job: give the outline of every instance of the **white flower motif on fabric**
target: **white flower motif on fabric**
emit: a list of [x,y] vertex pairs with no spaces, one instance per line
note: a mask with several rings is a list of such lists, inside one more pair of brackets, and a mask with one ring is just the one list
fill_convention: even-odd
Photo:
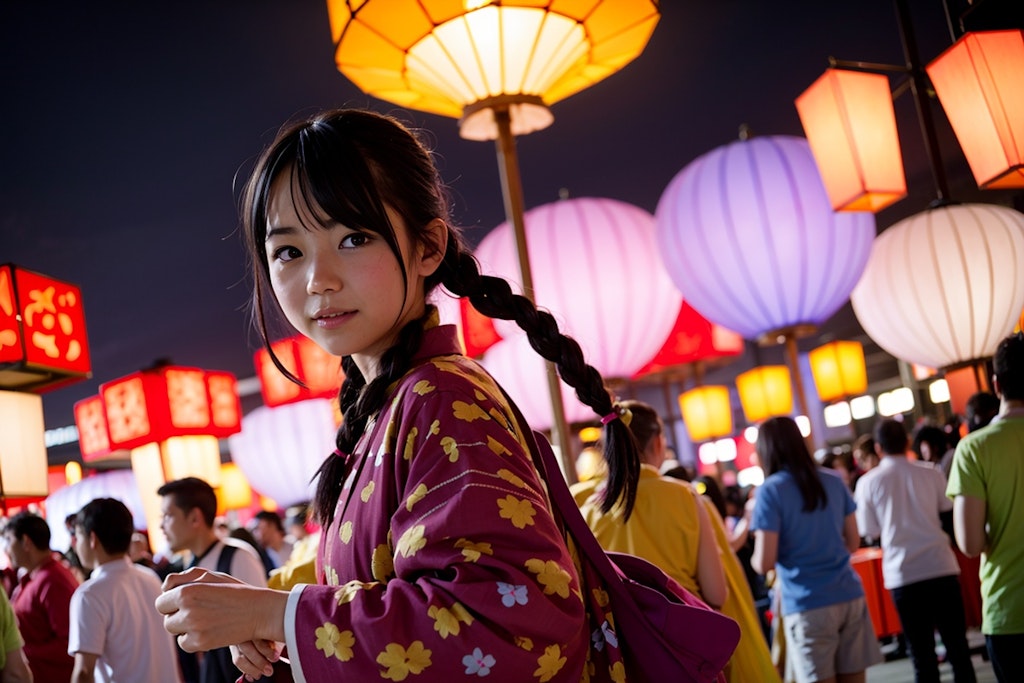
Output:
[[617,636],[608,621],[604,621],[601,626],[601,630],[605,641],[612,647],[618,648],[618,643]]
[[501,596],[503,605],[510,608],[516,604],[522,605],[526,605],[528,601],[527,588],[525,585],[515,585],[499,581],[497,582],[498,591]]
[[471,675],[475,674],[482,677],[489,675],[496,662],[495,658],[489,654],[485,655],[478,646],[472,653],[463,657],[462,662],[466,669],[466,674]]

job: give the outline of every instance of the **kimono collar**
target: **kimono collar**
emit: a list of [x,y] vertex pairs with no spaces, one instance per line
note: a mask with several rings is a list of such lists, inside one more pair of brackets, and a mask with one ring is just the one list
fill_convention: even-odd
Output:
[[413,359],[414,363],[426,360],[435,356],[456,355],[462,355],[462,349],[458,337],[457,328],[453,325],[439,325],[439,315],[436,308],[428,318],[425,326],[423,339]]

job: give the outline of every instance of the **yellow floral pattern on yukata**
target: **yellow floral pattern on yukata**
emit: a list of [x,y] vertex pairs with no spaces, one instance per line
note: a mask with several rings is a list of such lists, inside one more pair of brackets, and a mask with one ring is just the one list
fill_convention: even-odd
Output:
[[487,437],[487,444],[489,449],[497,455],[511,455],[510,451],[499,441],[489,434]]
[[452,403],[453,414],[455,418],[468,422],[472,422],[478,419],[491,420],[490,416],[476,403],[472,404],[457,400]]
[[510,520],[513,525],[519,529],[523,529],[534,524],[533,518],[536,514],[536,510],[528,499],[519,499],[512,495],[507,495],[502,499],[498,499],[499,514],[501,518]]
[[412,391],[419,395],[423,396],[435,390],[436,386],[432,385],[428,380],[421,380],[414,385]]
[[455,542],[455,547],[460,549],[466,561],[471,562],[477,562],[480,558],[482,554],[493,555],[493,551],[490,543],[484,542],[476,543],[464,538],[461,538]]
[[459,458],[459,451],[458,444],[455,439],[449,436],[441,438],[440,444],[443,450],[448,456],[449,461],[453,463],[457,462]]
[[397,682],[405,680],[410,674],[418,675],[431,665],[431,650],[427,649],[421,641],[416,640],[409,645],[408,649],[396,643],[391,643],[387,645],[384,651],[379,654],[375,661],[386,669],[381,672],[381,677]]
[[610,668],[610,674],[611,678],[614,683],[626,683],[626,673],[623,662],[617,660]]
[[449,608],[435,606],[431,606],[428,610],[428,615],[434,619],[434,628],[444,640],[450,635],[459,635],[460,629],[460,622],[466,625],[471,625],[473,618],[461,603],[456,602]]
[[339,583],[339,579],[336,571],[333,567],[329,566],[325,566],[324,569],[325,579],[325,583],[330,586],[337,586]]
[[427,540],[424,534],[425,530],[425,526],[421,524],[415,525],[406,530],[399,539],[397,546],[397,551],[405,557],[413,557],[418,551],[426,546]]
[[346,544],[350,543],[353,533],[353,522],[350,519],[341,525],[339,532],[339,537],[342,543]]
[[360,498],[363,503],[368,503],[374,491],[375,487],[375,482],[371,480],[363,488],[360,493]]
[[371,560],[372,574],[376,580],[386,583],[394,574],[394,560],[392,551],[387,544],[380,544],[374,549]]
[[356,641],[351,630],[340,631],[336,625],[331,623],[325,623],[315,631],[316,639],[316,648],[322,651],[325,657],[334,657],[343,662],[350,660],[353,656],[353,647]]
[[426,485],[421,483],[406,500],[406,507],[407,511],[411,512],[414,505],[425,497],[428,492]]
[[541,655],[537,661],[538,667],[532,674],[539,679],[540,683],[545,683],[558,674],[567,661],[566,657],[561,656],[561,650],[559,645],[555,644],[546,647],[543,655]]
[[363,582],[356,580],[352,580],[343,585],[336,591],[334,595],[338,605],[342,605],[352,601],[357,593],[363,590],[368,590],[378,585],[378,582]]
[[497,472],[497,476],[519,488],[527,488],[525,481],[520,477],[509,470],[505,469],[501,469]]
[[516,636],[514,639],[515,644],[522,649],[528,651],[532,651],[534,646],[531,638],[527,637],[520,636]]
[[568,598],[570,591],[571,575],[567,572],[557,563],[550,560],[546,561],[534,558],[526,561],[525,566],[532,573],[537,575],[537,581],[543,588],[543,592],[548,595],[556,594],[563,598]]

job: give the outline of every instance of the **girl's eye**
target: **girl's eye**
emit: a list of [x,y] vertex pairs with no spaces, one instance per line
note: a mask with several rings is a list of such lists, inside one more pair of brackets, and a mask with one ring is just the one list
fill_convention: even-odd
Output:
[[358,232],[352,232],[343,238],[340,245],[343,248],[354,248],[362,246],[368,243],[370,240],[369,236],[364,233]]
[[272,255],[275,260],[286,262],[301,256],[301,252],[297,249],[291,246],[283,246],[273,251]]

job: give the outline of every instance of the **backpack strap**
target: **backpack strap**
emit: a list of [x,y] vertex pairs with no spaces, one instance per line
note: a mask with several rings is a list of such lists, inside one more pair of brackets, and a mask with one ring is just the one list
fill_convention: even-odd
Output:
[[222,549],[216,565],[216,571],[227,574],[231,574],[231,565],[234,554],[237,550],[235,546],[225,543]]

